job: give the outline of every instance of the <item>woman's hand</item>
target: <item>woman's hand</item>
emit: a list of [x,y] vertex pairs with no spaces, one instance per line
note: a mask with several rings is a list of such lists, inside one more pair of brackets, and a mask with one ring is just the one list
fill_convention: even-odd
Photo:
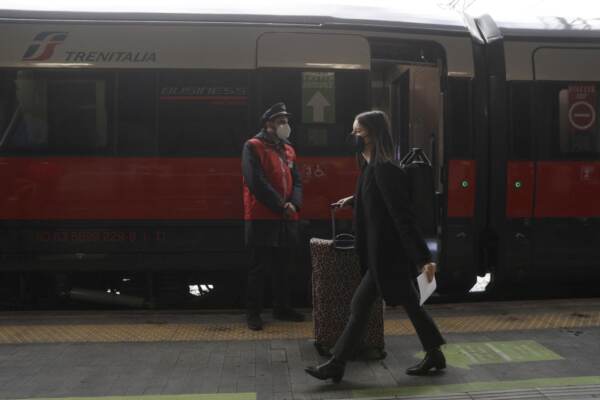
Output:
[[353,203],[354,196],[349,196],[339,200],[331,205],[334,208],[344,208],[351,207]]
[[431,262],[426,264],[422,267],[421,272],[425,273],[428,280],[428,282],[432,282],[435,276],[436,271],[437,267],[435,263]]

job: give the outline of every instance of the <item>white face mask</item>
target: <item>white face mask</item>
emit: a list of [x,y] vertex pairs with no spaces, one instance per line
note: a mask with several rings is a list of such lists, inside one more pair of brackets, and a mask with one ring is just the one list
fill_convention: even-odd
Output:
[[282,125],[278,125],[276,131],[277,136],[281,139],[285,139],[289,138],[291,131],[289,124],[284,124]]

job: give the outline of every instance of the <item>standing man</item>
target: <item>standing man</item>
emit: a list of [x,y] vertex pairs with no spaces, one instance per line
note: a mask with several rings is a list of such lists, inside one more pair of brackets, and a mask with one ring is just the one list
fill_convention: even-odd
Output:
[[252,330],[261,330],[263,325],[260,315],[263,305],[264,279],[266,270],[271,273],[274,318],[289,321],[304,321],[304,316],[290,307],[290,272],[291,250],[299,241],[298,212],[302,203],[302,186],[295,162],[295,152],[288,140],[291,130],[288,120],[289,114],[284,103],[276,103],[263,113],[261,118],[262,130],[244,144],[242,156],[242,166],[244,190],[245,243],[252,249],[252,264],[248,274],[247,297],[246,303],[248,328]]

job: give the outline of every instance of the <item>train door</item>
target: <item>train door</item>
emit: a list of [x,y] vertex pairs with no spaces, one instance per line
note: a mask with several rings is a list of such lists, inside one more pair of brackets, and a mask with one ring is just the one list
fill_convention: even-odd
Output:
[[565,281],[585,281],[600,274],[597,264],[597,250],[600,245],[600,202],[600,124],[597,119],[600,103],[598,98],[600,75],[598,68],[600,57],[600,48],[574,48],[540,47],[533,52],[534,75],[532,98],[532,122],[536,152],[534,172],[535,188],[532,195],[534,220],[533,227],[533,252],[532,263],[536,274],[552,278],[560,277]]
[[439,284],[447,291],[464,292],[473,286],[476,276],[475,236],[477,231],[474,214],[475,204],[475,172],[474,151],[470,106],[470,92],[471,78],[448,78],[445,72],[445,53],[432,42],[394,42],[373,40],[372,45],[372,95],[373,107],[386,111],[390,117],[398,160],[413,148],[420,148],[432,164],[433,176],[433,189],[429,198],[422,202],[433,214],[429,220],[432,226],[421,226],[430,247],[440,263]]

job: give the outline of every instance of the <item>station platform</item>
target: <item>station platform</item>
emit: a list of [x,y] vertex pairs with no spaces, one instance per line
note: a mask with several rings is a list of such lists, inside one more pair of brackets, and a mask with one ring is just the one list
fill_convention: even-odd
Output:
[[304,372],[304,367],[323,362],[312,343],[313,329],[309,310],[305,310],[308,320],[303,323],[285,323],[271,320],[269,312],[263,313],[266,323],[264,331],[254,332],[246,328],[242,313],[225,312],[171,311],[0,312],[0,399],[141,400],[213,400],[365,399],[600,399],[600,299],[538,301],[449,304],[427,306],[448,341],[444,349],[449,367],[442,373],[421,377],[406,376],[404,370],[422,356],[419,343],[402,309],[385,309],[386,359],[378,361],[349,362],[344,380],[339,384],[315,380]]

